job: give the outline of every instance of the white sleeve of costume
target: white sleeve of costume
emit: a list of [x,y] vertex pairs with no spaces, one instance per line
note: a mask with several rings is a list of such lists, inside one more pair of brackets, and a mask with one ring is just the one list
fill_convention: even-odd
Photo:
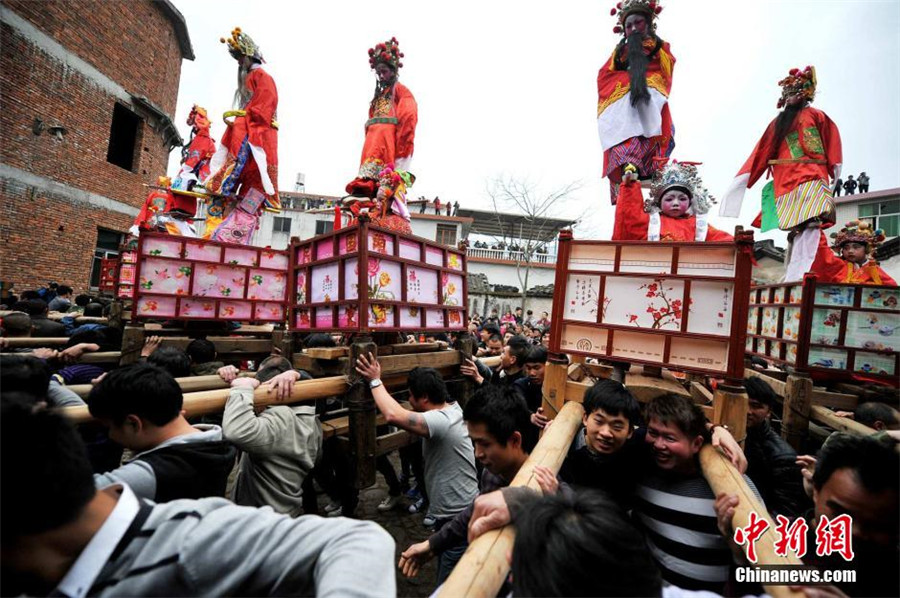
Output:
[[721,199],[719,214],[721,216],[734,218],[739,216],[744,195],[747,189],[750,177],[750,173],[746,173],[737,175]]
[[394,171],[395,170],[409,171],[412,160],[412,155],[405,157],[399,157],[395,159]]
[[790,249],[790,257],[783,280],[783,282],[792,282],[802,280],[805,274],[809,272],[817,253],[821,234],[821,230],[817,227],[806,227],[799,232],[793,239]]

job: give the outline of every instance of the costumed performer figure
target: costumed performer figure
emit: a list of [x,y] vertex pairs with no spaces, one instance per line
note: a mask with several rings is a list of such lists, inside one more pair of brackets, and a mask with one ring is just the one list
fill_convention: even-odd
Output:
[[380,172],[388,165],[399,171],[409,171],[414,149],[415,132],[417,121],[417,104],[411,92],[398,81],[398,72],[403,65],[401,61],[404,55],[400,50],[396,38],[391,39],[368,50],[370,67],[374,70],[377,79],[374,94],[369,106],[369,116],[365,126],[365,141],[357,177],[347,185],[346,191],[350,196],[374,198],[378,192]]
[[808,66],[803,70],[793,69],[779,83],[783,92],[776,106],[783,110],[769,125],[722,200],[720,215],[738,218],[745,191],[767,172],[774,178],[772,194],[763,193],[762,210],[757,225],[764,231],[777,226],[780,230],[796,232],[790,244],[785,281],[800,280],[809,269],[817,254],[820,234],[818,229],[832,226],[835,218],[832,188],[835,180],[840,177],[842,154],[840,135],[837,126],[823,111],[808,106],[815,96],[816,82],[815,68]]
[[697,163],[673,161],[657,168],[652,180],[650,199],[645,201],[640,185],[637,181],[638,169],[633,165],[626,166],[619,192],[612,240],[633,240],[702,242],[733,241],[733,236],[708,224],[707,220],[710,207],[715,200],[703,185],[696,168]]
[[[365,209],[373,225],[407,234],[412,234],[406,196],[409,188],[415,183],[415,176],[408,172],[394,170],[392,165],[388,165],[379,174],[379,186],[374,200],[353,201],[349,208],[354,218],[358,218],[361,212]],[[338,219],[335,229],[341,227]]]
[[623,34],[623,38],[598,73],[598,100],[597,115],[599,136],[603,150],[603,176],[609,178],[612,204],[616,204],[619,184],[622,180],[623,168],[628,164],[636,165],[639,179],[651,179],[658,164],[654,159],[669,157],[674,147],[674,130],[668,104],[675,58],[671,53],[670,46],[656,34],[655,16],[663,10],[656,0],[624,0],[611,10],[611,15],[618,15],[618,23],[612,31]]
[[152,231],[167,232],[168,234],[193,237],[197,236],[192,220],[196,212],[196,199],[191,196],[174,193],[171,188],[171,178],[161,175],[157,180],[157,186],[151,189],[140,212],[129,230],[129,234],[137,238],[142,231]]
[[187,120],[187,124],[191,126],[191,137],[189,143],[182,151],[182,165],[181,170],[174,182],[173,187],[182,190],[189,191],[200,181],[206,180],[210,173],[209,163],[216,151],[215,141],[210,136],[210,122],[205,109],[194,104]]
[[[818,283],[830,282],[893,286],[898,283],[882,269],[874,258],[874,253],[878,246],[886,238],[882,230],[873,230],[868,221],[849,221],[839,232],[830,235],[836,240],[830,249],[824,233],[819,231],[819,242],[815,259],[809,271],[817,276]],[[831,249],[840,253],[838,258]]]
[[[235,109],[224,114],[227,127],[219,148],[211,160],[210,166],[211,176],[204,182],[207,192],[220,195],[245,197],[252,188],[265,195],[264,209],[280,213],[280,202],[277,190],[277,125],[276,117],[278,98],[275,80],[260,66],[264,61],[259,48],[251,38],[239,28],[234,28],[229,39],[221,38],[221,43],[227,43],[229,54],[238,61],[238,86],[234,100]],[[233,121],[228,121],[228,117],[234,117]]]

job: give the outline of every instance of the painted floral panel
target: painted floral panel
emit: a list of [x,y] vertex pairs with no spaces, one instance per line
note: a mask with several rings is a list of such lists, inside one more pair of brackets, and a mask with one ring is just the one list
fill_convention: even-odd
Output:
[[406,259],[417,261],[421,261],[421,243],[420,243],[405,239],[401,237],[400,239],[399,256]]
[[462,289],[462,276],[443,272],[441,275],[441,285],[442,305],[457,306],[463,305]]
[[263,249],[261,252],[260,266],[263,267],[283,270],[287,271],[289,264],[288,254],[284,252],[276,252],[271,250]]
[[777,337],[778,329],[778,325],[780,314],[780,308],[774,307],[764,307],[763,310],[762,326],[760,334],[767,337]]
[[222,247],[214,244],[193,241],[188,241],[185,245],[186,258],[199,261],[214,262],[219,263],[221,260]]
[[344,299],[351,300],[358,299],[358,280],[359,274],[357,257],[344,261]]
[[244,298],[244,292],[246,273],[245,269],[222,265],[202,264],[197,264],[193,291],[194,295],[206,297],[218,297],[236,299]]
[[800,307],[786,307],[784,310],[784,315],[782,337],[788,340],[797,340],[799,336],[799,329],[801,318]]
[[604,303],[605,323],[643,328],[667,330],[680,330],[683,314],[683,296],[684,284],[682,280],[620,277],[608,277],[606,281]]
[[182,243],[180,240],[174,238],[154,237],[147,237],[142,242],[141,247],[142,255],[166,257],[181,257]]
[[257,266],[258,254],[255,249],[236,248],[232,247],[226,247],[225,252],[224,263],[232,265]]
[[268,321],[282,321],[284,318],[283,306],[279,303],[267,302],[260,302],[255,304],[255,310],[254,319]]
[[780,304],[784,302],[784,293],[785,289],[782,287],[776,287],[774,291],[772,302],[775,303]]
[[446,310],[447,312],[448,326],[452,328],[463,328],[463,322],[466,321],[465,316],[465,311],[461,310]]
[[458,270],[462,270],[462,255],[452,251],[448,251],[448,262],[447,267],[451,269]]
[[314,308],[315,316],[315,328],[333,328],[334,324],[333,311],[331,307]]
[[874,286],[872,287],[864,287],[862,291],[863,294],[860,307],[867,309],[874,309],[895,310],[900,309],[897,304],[900,299],[900,290]]
[[358,316],[358,305],[354,304],[349,305],[343,305],[339,307],[339,327],[344,328],[354,328],[359,325]]
[[120,268],[119,283],[122,284],[134,284],[135,278],[135,265],[131,264],[122,264]]
[[408,266],[407,271],[407,301],[413,303],[425,303],[434,304],[438,303],[438,271],[417,266]]
[[838,345],[839,333],[842,316],[842,311],[837,309],[817,308],[813,310],[810,339],[810,342],[815,344],[834,345]]
[[888,375],[896,375],[895,362],[895,355],[886,355],[859,351],[855,353],[854,362],[854,370],[865,374]]
[[334,245],[333,238],[330,237],[319,241],[315,244],[316,249],[315,258],[317,260],[328,258],[334,256]]
[[816,285],[814,303],[817,305],[852,306],[855,293],[855,287],[847,287],[832,285]]
[[790,364],[796,364],[798,347],[796,343],[786,343],[786,350],[785,361]]
[[238,320],[249,320],[254,319],[252,315],[252,303],[245,301],[219,301],[219,317],[223,319]]
[[268,270],[251,270],[248,284],[247,299],[281,301],[285,299],[287,280],[287,273]]
[[338,274],[339,264],[337,262],[328,264],[312,267],[310,296],[312,303],[330,302],[338,299]]
[[802,299],[802,286],[791,286],[789,292],[789,297],[788,302],[792,304],[797,304],[801,303]]
[[155,293],[170,295],[184,295],[189,294],[192,269],[191,262],[174,261],[149,258],[142,263],[140,286],[142,292]]
[[690,310],[687,327],[687,332],[725,336],[730,336],[731,332],[732,308],[734,297],[734,288],[732,283],[728,282],[694,281],[691,287]]
[[368,281],[368,297],[371,299],[378,299],[399,301],[402,297],[401,292],[401,286],[402,282],[401,273],[401,264],[372,257],[369,257],[367,273]]
[[[600,298],[599,293],[601,277],[597,275],[570,274],[567,281],[566,290],[564,319],[591,322],[597,322],[598,310]],[[609,299],[607,298],[604,303],[604,312]]]
[[370,231],[368,239],[368,250],[385,255],[393,255],[394,249],[394,242],[392,236],[380,232]]
[[759,315],[760,307],[753,307],[749,309],[748,315],[747,332],[749,334],[759,334],[758,328],[759,326],[758,319]]
[[296,328],[301,329],[308,329],[311,327],[310,318],[310,310],[306,309],[300,309],[296,311],[294,324]]
[[305,244],[297,247],[296,254],[296,264],[303,264],[308,263],[312,261],[312,248],[311,244]]
[[425,261],[428,264],[439,266],[444,266],[443,257],[443,251],[437,248],[430,246],[426,246]]
[[874,351],[900,351],[900,314],[877,311],[865,312],[850,311],[848,315],[847,327],[844,345]]
[[376,304],[370,304],[368,312],[368,326],[373,327],[394,327],[394,306],[390,305]]
[[137,312],[139,317],[172,317],[176,315],[176,297],[142,296],[137,301]]
[[296,271],[296,294],[295,298],[297,304],[302,304],[307,302],[307,291],[306,287],[307,279],[307,270],[303,269]]
[[216,301],[211,299],[205,300],[183,299],[180,305],[178,316],[188,318],[216,318]]
[[808,361],[808,365],[812,367],[843,370],[847,368],[847,352],[835,349],[812,347],[809,350]]
[[423,327],[421,323],[421,313],[423,308],[409,306],[411,307],[404,307],[400,308],[400,323],[401,327],[418,329]]

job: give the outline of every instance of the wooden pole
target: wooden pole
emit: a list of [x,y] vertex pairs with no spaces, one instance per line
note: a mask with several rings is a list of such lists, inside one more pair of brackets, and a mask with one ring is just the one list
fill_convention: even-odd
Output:
[[11,348],[37,348],[58,346],[65,345],[69,339],[68,337],[6,337],[7,346]]
[[367,382],[356,372],[355,365],[359,356],[371,354],[377,358],[377,348],[369,336],[362,336],[350,346],[350,352],[347,364],[347,379],[350,386],[345,399],[349,408],[349,427],[350,455],[355,466],[354,486],[358,489],[366,488],[375,484],[376,478],[375,458],[377,438],[376,431],[376,406]]
[[812,404],[812,396],[813,386],[811,378],[801,375],[789,375],[785,387],[781,436],[799,453],[802,453],[802,446],[808,434],[809,420]]
[[550,419],[554,419],[560,411],[565,403],[566,389],[566,384],[568,380],[568,367],[564,356],[551,354],[545,367],[545,371],[544,382],[542,390],[543,399],[542,404],[545,416]]
[[[175,379],[183,393],[189,393],[227,388],[231,385],[217,375],[205,375],[180,378]],[[91,384],[68,385],[66,388],[74,392],[79,396],[83,398],[87,397],[93,387]],[[239,377],[255,377],[255,372],[240,372]]]
[[145,338],[145,331],[143,327],[139,326],[126,326],[124,330],[123,335],[120,365],[126,365],[135,363],[139,360],[141,351],[143,347]]
[[868,436],[877,433],[876,430],[854,420],[847,418],[843,418],[836,416],[829,408],[817,405],[812,405],[810,410],[812,419],[829,427],[835,430],[859,436]]
[[[294,384],[290,397],[283,401],[279,400],[270,387],[264,386],[256,389],[254,395],[254,404],[261,407],[278,404],[291,404],[301,402],[309,402],[321,398],[344,394],[347,388],[346,378],[342,376],[300,381]],[[185,394],[183,405],[187,418],[222,411],[229,395],[231,389],[225,389],[197,392]],[[85,423],[92,419],[87,407],[68,407],[57,409],[58,412],[68,417],[75,423]]]
[[[460,335],[455,342],[454,347],[460,354],[460,364],[465,363],[467,359],[473,359],[474,344],[474,340],[470,334]],[[457,398],[463,408],[474,393],[474,381],[467,375],[461,383],[462,391],[461,396]]]
[[719,385],[713,396],[713,423],[726,425],[735,439],[743,448],[743,443],[746,438],[748,402],[748,396],[742,387]]
[[[748,526],[751,512],[756,512],[757,516],[768,521],[769,525],[765,532],[758,538],[755,544],[758,565],[800,566],[804,563],[790,552],[786,558],[775,554],[774,546],[775,536],[775,524],[765,507],[747,485],[743,477],[733,466],[724,455],[710,445],[706,445],[700,451],[700,462],[703,474],[715,494],[725,493],[738,495],[739,500],[732,522],[734,529]],[[763,585],[766,592],[775,598],[800,597],[804,594],[790,591],[787,586]],[[742,546],[746,553],[746,545]]]
[[[514,526],[508,525],[500,529],[485,533],[471,544],[441,589],[440,597],[494,598],[501,586],[509,570],[507,555],[512,550],[514,539]],[[520,469],[510,486],[514,487],[525,486],[541,492],[533,474],[535,465],[542,465],[557,473],[575,435],[580,428],[584,411],[580,403],[568,402],[560,410],[553,424],[542,437],[524,465]],[[560,366],[564,374],[566,366]]]
[[122,302],[118,300],[111,302],[108,320],[108,326],[120,330],[124,330],[124,306]]

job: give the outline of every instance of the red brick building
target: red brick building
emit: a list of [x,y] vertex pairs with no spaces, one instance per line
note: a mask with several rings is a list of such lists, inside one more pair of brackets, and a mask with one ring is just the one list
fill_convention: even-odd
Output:
[[99,257],[115,249],[141,207],[147,192],[145,187],[165,172],[170,151],[183,142],[172,120],[175,111],[182,61],[194,57],[184,18],[169,1],[133,0],[126,3],[101,0],[3,0],[0,6],[0,232],[0,280],[14,283],[18,292],[53,280],[74,286],[78,293],[97,283]]

